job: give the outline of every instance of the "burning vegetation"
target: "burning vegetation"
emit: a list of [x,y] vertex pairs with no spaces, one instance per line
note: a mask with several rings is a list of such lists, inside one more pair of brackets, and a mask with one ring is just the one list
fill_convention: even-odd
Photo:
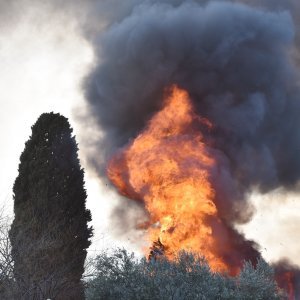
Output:
[[[149,217],[147,224],[137,226],[146,229],[148,238],[152,245],[147,251],[149,259],[155,259],[164,256],[172,261],[181,251],[185,250],[205,256],[212,270],[237,275],[245,261],[250,261],[255,265],[260,256],[253,242],[248,241],[223,219],[218,210],[215,198],[214,184],[211,175],[218,167],[211,148],[201,132],[213,130],[213,125],[210,121],[195,114],[193,104],[187,92],[174,85],[166,91],[166,95],[162,109],[150,119],[145,129],[132,141],[114,155],[109,164],[107,172],[110,179],[122,195],[137,201],[143,201]],[[280,286],[289,292],[289,299],[295,299],[294,288],[295,280],[293,271],[286,270],[277,274],[277,280]]]
[[289,300],[298,300],[300,296],[300,271],[299,267],[296,266],[291,264],[287,259],[282,259],[274,265],[275,272],[276,276],[276,280],[278,284],[278,286],[286,291],[287,291],[288,297]]
[[[254,213],[247,197],[254,191],[265,194],[280,188],[286,191],[297,191],[300,175],[299,65],[295,59],[299,58],[299,37],[297,31],[299,19],[296,1],[253,1],[151,0],[147,1],[125,1],[116,11],[112,4],[109,16],[103,14],[103,31],[96,34],[93,43],[97,60],[85,82],[86,97],[103,138],[96,142],[91,161],[102,177],[108,160],[107,174],[113,184],[123,196],[143,205],[148,216],[147,223],[134,225],[145,230],[154,255],[161,252],[171,261],[183,249],[205,255],[211,267],[215,271],[237,274],[241,268],[243,259],[255,264],[260,255],[257,245],[236,231],[235,225],[248,223]],[[297,272],[291,270],[295,276],[283,276],[285,282],[295,283],[282,285],[289,291],[299,280]],[[119,215],[119,223],[123,225],[128,219]],[[297,292],[290,292],[290,298],[297,297]],[[110,8],[105,6],[103,12]]]
[[192,102],[187,92],[173,85],[167,92],[162,109],[152,117],[147,126],[130,144],[118,152],[111,160],[108,167],[108,175],[121,194],[132,199],[143,201],[149,216],[147,231],[149,240],[153,242],[158,240],[164,247],[164,255],[170,259],[174,258],[180,251],[185,250],[203,254],[214,271],[221,271],[236,274],[241,266],[244,260],[250,260],[254,263],[259,256],[252,243],[248,242],[221,218],[215,200],[215,192],[211,174],[218,168],[210,147],[206,142],[202,132],[212,130],[213,126],[209,120],[200,117],[195,114]]

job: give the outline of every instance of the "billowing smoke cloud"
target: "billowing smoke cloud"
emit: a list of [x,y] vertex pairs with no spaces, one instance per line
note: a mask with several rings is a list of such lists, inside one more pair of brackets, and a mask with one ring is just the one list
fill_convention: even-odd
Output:
[[251,213],[244,196],[254,188],[266,192],[280,186],[289,189],[294,189],[300,176],[300,133],[298,76],[291,54],[295,39],[294,22],[289,10],[294,2],[289,2],[283,7],[276,5],[263,5],[259,7],[228,1],[166,1],[114,1],[110,4],[105,1],[101,4],[106,17],[102,23],[104,30],[94,37],[93,42],[97,59],[97,64],[86,79],[85,84],[86,97],[91,111],[100,128],[104,131],[104,137],[98,144],[99,153],[104,153],[102,159],[96,161],[98,172],[103,172],[107,158],[118,148],[124,145],[139,132],[154,113],[160,109],[164,88],[174,83],[187,90],[193,99],[198,114],[212,121],[216,128],[206,138],[212,146],[219,167],[213,174],[217,192],[217,204],[222,217],[230,223],[247,221]]

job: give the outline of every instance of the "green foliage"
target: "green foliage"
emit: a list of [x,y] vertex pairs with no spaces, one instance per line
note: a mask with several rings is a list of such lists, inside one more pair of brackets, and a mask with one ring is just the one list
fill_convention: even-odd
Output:
[[54,297],[64,299],[69,299],[68,293],[76,292],[76,299],[83,299],[81,280],[86,254],[86,250],[89,246],[92,229],[86,225],[91,219],[90,211],[85,208],[86,193],[84,186],[84,173],[80,166],[77,154],[78,149],[75,139],[72,135],[72,130],[67,119],[59,114],[48,113],[41,115],[32,128],[32,135],[26,143],[24,151],[20,157],[19,174],[15,181],[14,188],[14,209],[15,217],[10,232],[10,237],[12,248],[12,255],[14,262],[14,275],[20,288],[22,298],[27,299]]
[[199,256],[184,252],[179,255],[175,261],[171,262],[164,258],[148,261],[144,259],[138,260],[133,254],[129,254],[126,250],[118,249],[111,256],[104,252],[95,259],[96,271],[93,279],[88,282],[86,293],[87,300],[96,300],[100,299],[113,300],[182,300],[199,299],[203,300],[226,299],[230,300],[257,299],[269,300],[282,299],[278,294],[278,290],[273,278],[272,269],[263,260],[259,260],[256,269],[251,264],[246,263],[240,275],[236,277],[231,277],[224,274],[215,273],[210,270],[209,266],[204,258]]
[[268,299],[281,299],[277,293],[277,286],[274,280],[274,274],[273,270],[264,260],[260,259],[255,269],[252,264],[248,262],[245,263],[243,268],[239,276],[237,284],[241,300],[249,300],[253,299],[253,295],[255,295],[255,299],[259,300]]

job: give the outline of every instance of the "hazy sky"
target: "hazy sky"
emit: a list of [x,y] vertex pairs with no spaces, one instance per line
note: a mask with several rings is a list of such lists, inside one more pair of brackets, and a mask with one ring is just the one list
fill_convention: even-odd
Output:
[[[86,164],[84,154],[88,149],[88,141],[98,137],[92,126],[86,122],[79,122],[80,115],[84,114],[85,106],[81,85],[83,79],[93,62],[93,53],[89,44],[82,36],[75,18],[70,14],[58,14],[44,5],[30,7],[23,5],[10,8],[0,24],[0,97],[1,101],[0,122],[0,164],[2,168],[0,175],[0,201],[6,208],[8,213],[12,215],[12,186],[17,173],[19,157],[30,134],[31,127],[41,113],[53,111],[58,112],[68,117],[76,135],[79,145],[81,162],[86,170],[86,185],[88,196],[87,206],[92,211],[93,223],[95,230],[95,241],[90,250],[100,249],[113,245],[124,245],[132,249],[138,249],[139,241],[132,241],[132,234],[125,235],[122,239],[113,236],[110,220],[111,209],[120,202],[117,196],[96,178]],[[262,254],[269,260],[274,260],[286,255],[300,265],[300,249],[298,228],[300,224],[299,217],[300,203],[296,201],[298,195],[287,195],[281,191],[276,191],[269,195],[251,195],[251,199],[257,208],[257,212],[252,221],[241,228],[249,238],[255,239],[261,246]],[[0,0],[0,9],[8,1]]]
[[[7,24],[1,24],[0,39],[0,97],[1,101],[0,122],[0,138],[1,142],[0,155],[2,170],[0,174],[0,201],[5,207],[7,213],[12,214],[13,207],[12,194],[12,186],[17,173],[19,157],[24,148],[24,144],[31,132],[31,127],[41,113],[51,111],[58,112],[69,118],[72,127],[79,143],[81,163],[85,166],[83,150],[80,144],[80,137],[85,137],[88,130],[87,124],[78,124],[76,116],[84,110],[84,104],[81,89],[81,81],[93,59],[93,54],[89,45],[81,36],[74,20],[67,16],[51,13],[43,6],[21,7],[25,11],[19,12],[18,19],[9,19]],[[115,201],[114,196],[101,185],[96,179],[92,179],[86,169],[86,186],[88,194],[87,204],[93,215],[93,224],[95,231],[93,249],[116,245],[117,241],[112,238],[108,224],[111,207]]]

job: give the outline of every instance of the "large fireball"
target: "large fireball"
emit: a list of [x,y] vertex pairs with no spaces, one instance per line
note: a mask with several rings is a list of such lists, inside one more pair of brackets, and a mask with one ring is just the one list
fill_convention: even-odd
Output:
[[210,174],[216,166],[216,162],[210,154],[210,148],[206,145],[201,131],[212,129],[212,124],[207,120],[196,115],[191,101],[187,92],[174,85],[166,94],[162,109],[152,117],[147,126],[135,139],[113,157],[108,166],[108,176],[121,194],[132,199],[143,201],[149,216],[149,222],[146,226],[149,241],[153,242],[159,240],[164,246],[166,256],[170,259],[174,258],[179,251],[185,250],[204,255],[214,271],[227,271],[231,273],[235,273],[245,257],[234,257],[238,252],[235,248],[240,245],[232,245],[230,239],[231,235],[238,236],[219,218],[217,208],[214,202],[215,192]]

